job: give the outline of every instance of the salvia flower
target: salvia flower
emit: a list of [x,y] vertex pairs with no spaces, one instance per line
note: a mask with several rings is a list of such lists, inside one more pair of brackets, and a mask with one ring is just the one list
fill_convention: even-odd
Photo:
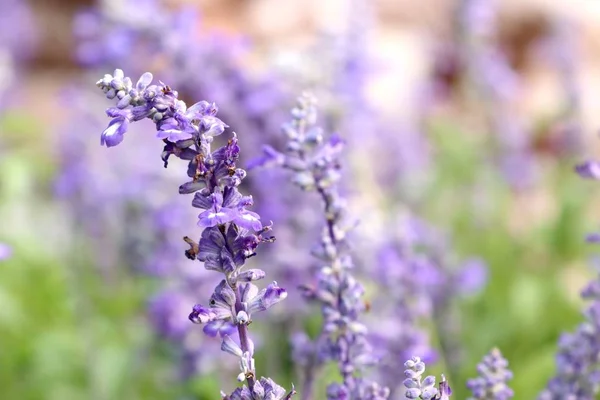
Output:
[[[367,329],[359,319],[366,307],[363,298],[364,288],[349,271],[353,266],[346,235],[355,224],[346,214],[345,200],[340,196],[337,183],[340,179],[340,157],[345,142],[336,134],[326,139],[322,129],[316,125],[317,116],[316,101],[311,95],[305,94],[298,98],[298,105],[291,111],[292,121],[284,125],[282,129],[287,139],[285,154],[265,145],[263,156],[254,165],[277,165],[292,172],[292,182],[303,190],[317,192],[323,202],[326,222],[319,241],[311,253],[323,264],[316,274],[314,284],[303,285],[302,289],[306,298],[320,304],[324,320],[321,334],[313,345],[304,337],[294,342],[307,348],[294,350],[296,354],[302,354],[303,361],[310,364],[304,366],[306,376],[303,396],[309,399],[314,377],[314,369],[328,360],[337,362],[342,382],[329,385],[326,397],[331,400],[344,399],[387,399],[390,391],[362,377],[362,371],[377,362],[367,338]],[[313,350],[313,356],[307,356]]]
[[446,400],[450,398],[452,392],[448,384],[443,375],[438,387],[436,389],[436,381],[435,377],[431,375],[423,377],[426,369],[425,363],[417,356],[411,358],[404,363],[405,370],[404,373],[406,378],[403,383],[406,389],[405,396],[408,399],[435,400]]
[[590,300],[591,304],[584,313],[586,320],[578,326],[574,333],[565,333],[559,338],[556,360],[556,374],[548,383],[545,389],[539,396],[538,400],[555,400],[564,399],[591,400],[595,399],[600,391],[600,275],[583,289],[581,296],[584,300]]
[[[204,332],[210,336],[222,336],[221,350],[237,357],[241,371],[238,380],[247,382],[247,388],[234,392],[233,398],[280,399],[293,394],[293,390],[287,395],[269,380],[256,380],[254,345],[247,332],[253,313],[266,310],[287,297],[287,292],[274,282],[261,291],[250,281],[262,279],[266,274],[261,270],[244,270],[245,261],[254,255],[259,244],[273,241],[273,237],[265,235],[271,230],[271,225],[262,226],[258,214],[246,210],[252,203],[251,198],[241,195],[237,188],[246,175],[245,170],[235,167],[240,149],[235,135],[221,148],[211,152],[213,138],[221,134],[226,125],[216,117],[217,109],[215,104],[202,101],[189,107],[178,98],[178,93],[163,83],[152,84],[152,74],[145,72],[134,86],[131,79],[125,76],[122,70],[117,69],[112,76],[108,74],[96,83],[109,99],[116,99],[118,106],[107,109],[107,115],[113,119],[101,136],[101,144],[111,147],[121,143],[129,123],[148,118],[155,123],[158,136],[165,144],[161,159],[167,167],[170,155],[188,161],[188,180],[178,189],[181,194],[194,194],[192,205],[201,210],[197,224],[204,229],[199,242],[184,238],[191,248],[185,252],[186,257],[204,262],[206,269],[221,273],[224,277],[215,288],[207,306],[199,304],[194,306],[189,316],[191,322],[204,325]],[[239,343],[230,336],[237,330]],[[251,394],[244,398],[244,390]]]
[[508,361],[502,355],[499,349],[493,348],[483,359],[477,366],[478,377],[467,381],[467,386],[471,391],[473,395],[469,400],[506,400],[511,399],[514,395],[513,391],[508,387],[507,383],[513,376],[512,372],[508,369]]

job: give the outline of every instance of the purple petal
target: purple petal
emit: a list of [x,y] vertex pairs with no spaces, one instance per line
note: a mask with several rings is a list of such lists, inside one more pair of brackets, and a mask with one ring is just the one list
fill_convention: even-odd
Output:
[[136,84],[136,89],[140,92],[147,88],[150,83],[151,83],[153,79],[153,75],[149,72],[144,72],[139,79]]
[[285,159],[285,155],[277,151],[272,147],[268,145],[263,145],[263,156],[253,159],[246,165],[248,170],[258,167],[263,167],[278,166],[283,165]]
[[160,139],[166,139],[171,142],[175,142],[190,139],[194,136],[190,132],[184,131],[177,129],[170,129],[164,130],[160,129],[157,133],[156,137]]
[[241,227],[249,230],[260,231],[262,228],[262,224],[260,221],[260,217],[257,213],[249,211],[245,211],[241,213],[238,213],[234,220],[234,223]]
[[588,161],[583,163],[576,166],[575,171],[582,177],[587,179],[591,179],[600,180],[600,163],[593,161]]
[[106,129],[102,132],[101,137],[101,145],[105,145],[108,147],[113,147],[117,145],[123,141],[125,132],[127,131],[128,123],[127,119],[120,118],[116,118],[111,121]]
[[214,319],[215,315],[210,309],[205,307],[200,304],[196,304],[193,308],[192,312],[190,313],[188,317],[190,321],[196,324],[203,324],[211,321]]
[[237,328],[231,322],[223,320],[219,320],[217,321],[213,321],[206,324],[202,330],[205,334],[211,337],[215,337],[218,335],[222,337],[233,334]]

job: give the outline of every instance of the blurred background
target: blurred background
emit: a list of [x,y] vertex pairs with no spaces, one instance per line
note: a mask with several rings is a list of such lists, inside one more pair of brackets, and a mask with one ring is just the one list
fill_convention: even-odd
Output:
[[[177,195],[183,164],[162,168],[160,141],[154,139],[152,123],[136,123],[118,148],[101,148],[99,137],[109,120],[103,113],[111,104],[95,86],[96,80],[120,67],[135,81],[145,70],[177,90],[189,104],[204,99],[218,103],[220,117],[239,135],[243,162],[261,155],[261,144],[282,145],[279,127],[289,119],[289,110],[302,90],[311,90],[319,99],[321,125],[329,132],[338,132],[347,142],[342,182],[351,209],[360,222],[354,232],[356,270],[366,286],[371,309],[365,319],[379,350],[393,355],[373,374],[378,377],[402,376],[402,357],[418,354],[430,360],[431,372],[446,374],[458,399],[467,398],[465,380],[476,375],[476,363],[495,345],[510,362],[516,399],[534,398],[554,373],[558,337],[584,320],[579,292],[594,276],[594,249],[584,238],[599,227],[598,186],[575,175],[574,165],[598,154],[600,64],[600,2],[588,0],[566,2],[499,0],[425,0],[419,1],[361,0],[89,0],[0,0],[0,399],[214,399],[235,387],[236,361],[219,352],[219,343],[186,319],[192,305],[209,299],[216,276],[184,258],[183,235],[199,236],[189,198]],[[251,260],[289,290],[291,299],[255,322],[259,374],[270,375],[287,388],[302,381],[297,345],[319,330],[320,310],[301,302],[296,286],[309,281],[316,264],[309,254],[323,224],[317,199],[300,191],[275,171],[252,170],[246,184],[264,221],[273,220],[277,242]],[[334,368],[323,373],[315,399],[323,398],[326,383],[337,378]],[[408,257],[418,257],[434,269],[406,269]],[[408,323],[397,311],[405,299],[415,306]]]

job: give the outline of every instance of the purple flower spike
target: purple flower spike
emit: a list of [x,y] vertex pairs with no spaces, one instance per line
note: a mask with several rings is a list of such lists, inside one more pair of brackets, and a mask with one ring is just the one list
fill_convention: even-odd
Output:
[[514,395],[513,391],[507,386],[507,382],[513,378],[512,372],[508,368],[508,362],[502,355],[498,349],[494,348],[489,354],[484,357],[482,362],[477,367],[479,375],[477,378],[471,379],[467,382],[467,386],[473,394],[473,400],[510,400]]
[[[188,109],[185,103],[178,99],[178,93],[165,84],[151,85],[153,75],[147,72],[141,76],[134,89],[131,78],[125,76],[122,70],[116,69],[113,75],[106,75],[96,83],[108,98],[117,101],[117,107],[110,108],[106,113],[113,119],[102,135],[102,144],[111,147],[120,143],[129,123],[148,118],[155,123],[158,138],[163,139],[165,145],[161,158],[166,168],[168,158],[172,155],[188,162],[186,182],[179,187],[180,194],[195,193],[192,206],[203,209],[198,218],[198,225],[204,229],[198,244],[187,236],[183,239],[191,247],[184,252],[187,258],[204,262],[204,267],[223,274],[223,280],[215,287],[208,308],[197,303],[188,317],[194,324],[203,324],[204,334],[214,337],[220,335],[223,339],[221,349],[237,358],[241,371],[237,380],[246,381],[247,385],[233,392],[232,396],[222,395],[227,399],[289,399],[296,392],[292,389],[288,394],[268,378],[256,379],[253,343],[248,332],[252,312],[265,310],[285,298],[287,293],[274,282],[261,291],[250,282],[264,278],[266,272],[256,269],[244,270],[246,260],[254,255],[259,244],[273,242],[275,238],[262,236],[272,228],[263,227],[258,214],[246,209],[252,205],[252,196],[242,196],[237,190],[247,173],[236,165],[240,150],[235,134],[224,147],[211,151],[213,137],[221,134],[227,126],[216,117],[217,107],[205,101],[198,102]],[[239,343],[230,336],[237,330]]]
[[550,400],[573,399],[594,400],[600,392],[600,365],[597,360],[600,353],[600,274],[581,291],[581,298],[592,302],[584,312],[586,320],[581,323],[573,333],[563,333],[559,340],[556,358],[556,374],[548,383],[544,391],[538,396],[538,400]]
[[[352,262],[349,252],[349,245],[346,241],[346,233],[354,224],[348,222],[344,200],[341,196],[337,186],[340,176],[340,157],[345,143],[339,136],[333,135],[327,140],[323,140],[322,130],[316,126],[317,113],[316,100],[310,94],[303,94],[291,112],[292,120],[282,126],[283,133],[288,140],[285,153],[280,153],[268,146],[263,147],[264,156],[254,162],[253,166],[279,166],[289,171],[292,176],[290,180],[302,190],[316,192],[323,203],[325,225],[313,254],[319,259],[321,267],[315,274],[316,285],[302,285],[302,291],[307,299],[320,303],[324,321],[321,333],[312,346],[304,344],[303,359],[307,385],[303,388],[304,396],[310,399],[316,370],[326,361],[336,361],[343,382],[330,384],[327,391],[327,400],[342,399],[387,399],[391,391],[362,377],[362,370],[374,363],[373,351],[366,337],[366,327],[359,320],[366,307],[362,297],[365,289],[350,273]],[[260,301],[252,300],[249,307],[255,310],[265,309],[281,299],[284,292],[273,283],[261,295]],[[305,355],[306,351],[313,351],[311,355]]]

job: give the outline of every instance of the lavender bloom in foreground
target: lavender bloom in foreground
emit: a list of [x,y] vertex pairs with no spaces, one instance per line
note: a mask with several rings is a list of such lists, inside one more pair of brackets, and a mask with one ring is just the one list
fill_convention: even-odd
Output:
[[[187,174],[190,180],[180,186],[179,194],[195,194],[191,205],[202,210],[198,217],[198,225],[204,229],[199,242],[184,238],[191,248],[184,253],[190,259],[203,261],[206,269],[222,273],[224,277],[215,288],[208,305],[195,304],[189,316],[191,322],[204,325],[204,332],[209,335],[222,337],[221,349],[238,359],[241,371],[237,380],[247,382],[247,387],[238,389],[230,396],[222,396],[231,399],[264,399],[275,400],[289,398],[296,392],[292,389],[288,394],[269,379],[256,380],[254,345],[248,334],[248,329],[253,313],[266,310],[286,297],[287,293],[274,282],[261,290],[251,282],[265,278],[265,272],[258,269],[243,270],[247,258],[252,257],[260,243],[272,242],[273,238],[265,235],[272,227],[262,225],[259,215],[247,209],[252,203],[252,197],[242,195],[237,189],[247,173],[236,165],[240,149],[235,134],[223,147],[211,152],[213,139],[224,131],[226,125],[216,117],[217,105],[202,101],[189,107],[178,98],[178,93],[162,83],[151,85],[153,77],[149,72],[145,72],[134,87],[131,79],[125,76],[122,70],[116,69],[114,75],[106,75],[96,83],[110,99],[117,99],[117,107],[107,108],[107,115],[113,118],[101,136],[101,143],[109,147],[120,144],[127,130],[129,123],[147,118],[156,124],[157,136],[166,143],[161,157],[166,167],[171,155],[188,162]],[[230,336],[236,329],[239,337],[239,344]]]
[[405,394],[405,398],[410,399],[433,400],[448,400],[452,393],[450,386],[443,375],[438,387],[437,389],[435,386],[435,377],[430,375],[422,379],[422,376],[425,372],[426,367],[424,362],[420,358],[415,356],[404,363],[405,370],[404,373],[406,377],[403,383],[406,389]]
[[508,368],[508,361],[502,355],[499,349],[494,348],[485,356],[480,364],[478,364],[477,369],[479,376],[476,378],[468,380],[467,386],[471,391],[473,395],[469,400],[506,400],[511,399],[514,395],[513,391],[507,385],[507,381],[513,378],[513,374]]
[[315,370],[327,360],[336,361],[343,382],[330,384],[327,389],[327,398],[331,400],[344,399],[386,399],[389,395],[389,390],[367,380],[360,375],[365,368],[377,363],[367,339],[367,329],[359,320],[366,307],[363,300],[364,288],[349,271],[353,267],[345,234],[356,224],[348,218],[344,199],[340,196],[337,183],[340,178],[340,165],[339,158],[345,143],[336,134],[325,140],[321,127],[316,126],[317,112],[315,99],[307,93],[298,99],[298,104],[292,111],[292,121],[282,127],[288,141],[285,155],[266,145],[263,156],[256,165],[277,165],[293,172],[292,181],[303,190],[318,192],[324,204],[326,224],[318,244],[311,253],[323,263],[316,275],[314,284],[302,286],[305,297],[320,304],[324,320],[321,334],[314,345],[304,338],[296,343],[304,343],[306,349],[295,349],[295,354],[304,354],[312,352],[312,356],[303,357],[305,372],[305,386],[302,392],[303,398],[310,398],[315,377]]
[[584,313],[587,320],[580,324],[574,333],[565,333],[559,338],[556,360],[556,375],[549,381],[545,390],[539,395],[538,400],[594,400],[600,391],[600,272],[597,278],[586,286],[580,296],[585,300],[592,300],[591,304]]

